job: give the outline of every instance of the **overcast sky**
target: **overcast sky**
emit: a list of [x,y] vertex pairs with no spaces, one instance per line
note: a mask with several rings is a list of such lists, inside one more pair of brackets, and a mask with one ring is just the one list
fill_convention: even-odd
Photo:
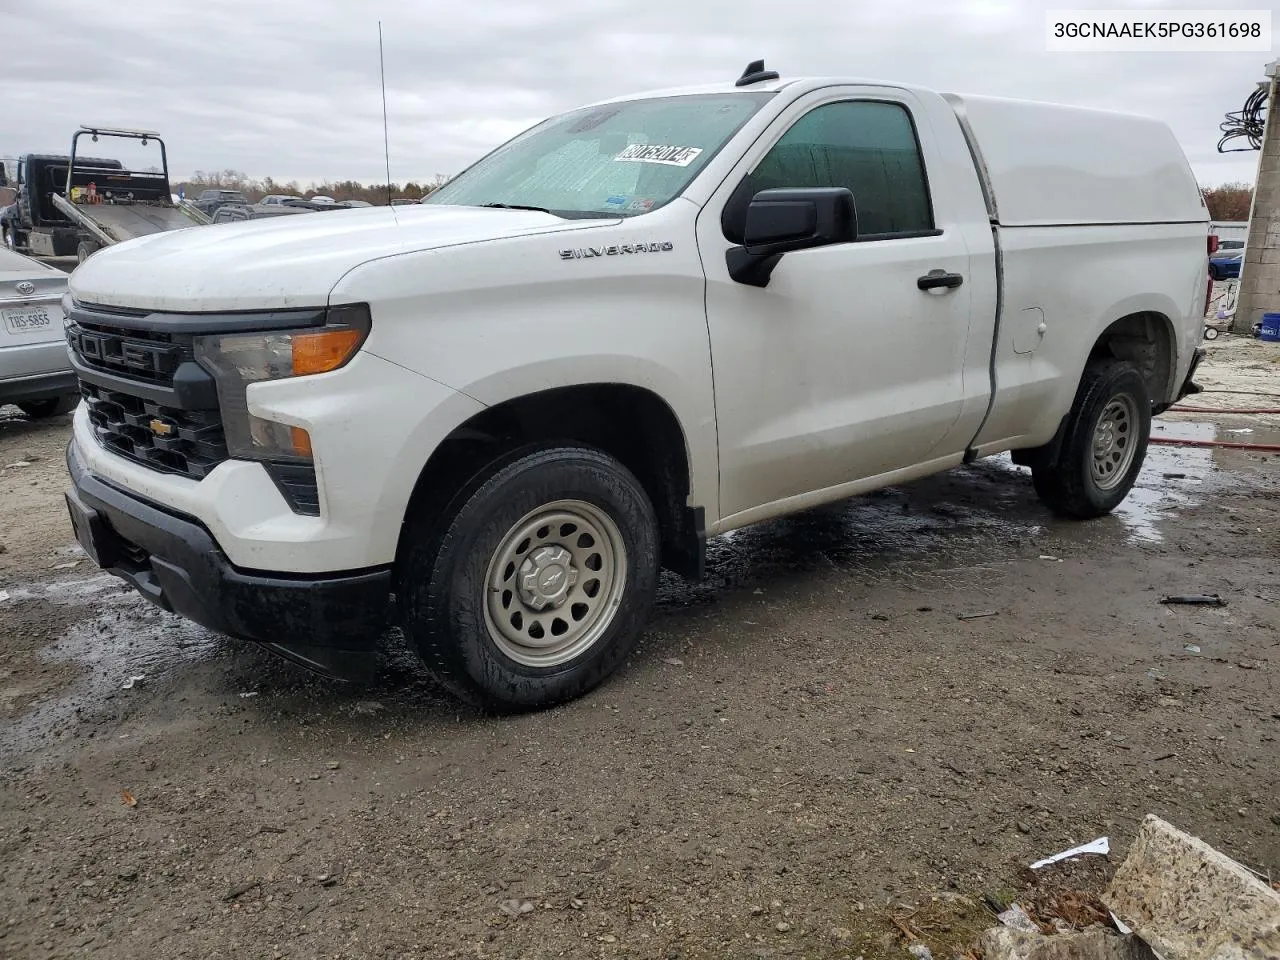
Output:
[[[554,3],[508,0],[427,3],[413,0],[137,0],[105,6],[98,0],[0,0],[0,36],[4,37],[3,95],[0,99],[0,155],[66,150],[74,127],[87,122],[158,129],[165,137],[175,179],[199,170],[231,169],[279,179],[380,181],[384,175],[376,20],[384,21],[392,178],[399,182],[455,172],[503,140],[546,116],[588,101],[659,87],[736,78],[748,60],[761,57],[785,75],[840,75],[912,82],[942,90],[1058,101],[1149,114],[1170,123],[1204,185],[1254,178],[1256,153],[1218,155],[1215,148],[1224,112],[1241,108],[1270,54],[1046,53],[1044,11],[1070,4],[1037,0],[560,0]],[[1205,3],[1084,1],[1076,6],[1099,8],[1213,7]],[[1276,0],[1235,0],[1225,6],[1271,10],[1279,27]]]

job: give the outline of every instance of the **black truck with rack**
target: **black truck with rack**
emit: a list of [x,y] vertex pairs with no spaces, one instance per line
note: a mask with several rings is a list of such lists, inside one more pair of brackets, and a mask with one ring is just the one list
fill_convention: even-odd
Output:
[[[187,203],[173,201],[164,143],[156,132],[102,127],[83,126],[73,135],[70,155],[29,154],[18,158],[16,165],[16,200],[0,218],[0,227],[6,247],[38,257],[75,257],[81,261],[103,246],[154,233],[211,222],[208,217]],[[95,144],[103,138],[133,140],[144,146],[154,142],[159,148],[159,169],[129,171],[120,160],[84,156],[78,151],[82,137],[90,137]]]

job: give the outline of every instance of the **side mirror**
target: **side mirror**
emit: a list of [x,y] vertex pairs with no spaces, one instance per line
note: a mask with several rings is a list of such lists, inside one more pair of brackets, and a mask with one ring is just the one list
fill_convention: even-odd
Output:
[[857,218],[854,197],[848,188],[823,188],[772,189],[758,192],[748,205],[743,232],[743,245],[727,250],[726,259],[730,275],[736,282],[764,287],[781,256],[788,252],[853,241],[857,236]]
[[748,207],[744,233],[744,245],[748,253],[757,256],[769,256],[795,250],[851,241],[856,237],[856,216],[853,194],[846,188],[806,188],[802,189],[776,189],[761,191],[755,195]]

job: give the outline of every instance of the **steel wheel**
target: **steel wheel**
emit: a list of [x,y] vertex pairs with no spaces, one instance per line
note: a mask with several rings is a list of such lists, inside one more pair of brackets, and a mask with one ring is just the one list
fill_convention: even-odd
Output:
[[567,500],[550,503],[526,515],[508,531],[493,554],[485,578],[485,621],[492,639],[505,656],[528,667],[556,667],[580,656],[599,640],[614,618],[627,577],[627,551],[617,525],[603,510],[583,501]]
[[1137,447],[1136,426],[1138,422],[1137,403],[1128,393],[1121,393],[1113,397],[1106,405],[1094,428],[1092,443],[1093,456],[1091,466],[1092,479],[1099,489],[1105,491],[1111,489],[1123,481],[1133,460]]

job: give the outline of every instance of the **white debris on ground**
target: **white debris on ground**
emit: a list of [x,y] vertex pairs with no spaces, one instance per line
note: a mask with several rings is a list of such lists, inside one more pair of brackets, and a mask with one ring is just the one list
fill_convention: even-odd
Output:
[[1059,862],[1070,860],[1085,855],[1107,855],[1110,851],[1109,838],[1102,837],[1088,843],[1071,848],[1031,864],[1031,869],[1040,869]]

